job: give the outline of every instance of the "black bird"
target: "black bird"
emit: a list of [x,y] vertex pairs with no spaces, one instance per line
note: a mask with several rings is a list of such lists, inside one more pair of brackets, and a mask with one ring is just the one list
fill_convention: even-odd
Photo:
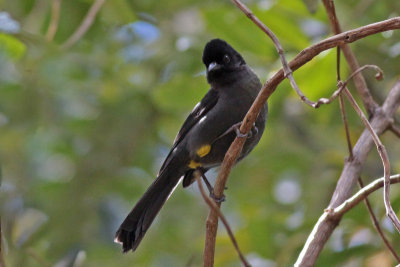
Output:
[[[161,208],[173,191],[183,175],[183,187],[187,187],[195,181],[196,169],[204,173],[211,168],[219,166],[222,162],[226,152],[236,136],[238,127],[255,99],[262,86],[257,76],[246,63],[240,54],[227,43],[220,39],[213,39],[206,44],[202,59],[206,67],[207,80],[211,87],[205,96],[194,108],[183,124],[175,139],[174,143],[155,180],[127,216],[116,233],[115,241],[122,244],[123,252],[135,251],[143,237]],[[266,102],[248,136],[238,161],[246,156],[258,143],[264,131],[268,109]]]

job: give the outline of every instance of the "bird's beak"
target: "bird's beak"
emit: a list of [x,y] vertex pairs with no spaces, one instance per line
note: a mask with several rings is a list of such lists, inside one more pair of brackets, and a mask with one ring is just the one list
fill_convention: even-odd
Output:
[[209,72],[213,70],[213,69],[217,69],[219,66],[220,65],[215,62],[211,62],[208,67],[207,70]]

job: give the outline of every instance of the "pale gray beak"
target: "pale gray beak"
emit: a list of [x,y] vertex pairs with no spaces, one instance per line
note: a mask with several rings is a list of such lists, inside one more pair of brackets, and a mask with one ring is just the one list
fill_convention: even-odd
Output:
[[208,73],[209,72],[218,67],[219,65],[215,62],[211,62],[209,65],[207,71],[208,69]]

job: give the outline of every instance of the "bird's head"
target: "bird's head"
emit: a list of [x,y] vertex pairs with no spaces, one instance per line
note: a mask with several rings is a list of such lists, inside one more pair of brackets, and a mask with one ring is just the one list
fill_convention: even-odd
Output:
[[213,39],[207,43],[204,49],[202,60],[206,67],[207,77],[208,82],[212,83],[220,79],[224,80],[228,78],[232,75],[234,75],[234,72],[240,70],[246,63],[240,54],[235,50],[227,43],[220,39]]

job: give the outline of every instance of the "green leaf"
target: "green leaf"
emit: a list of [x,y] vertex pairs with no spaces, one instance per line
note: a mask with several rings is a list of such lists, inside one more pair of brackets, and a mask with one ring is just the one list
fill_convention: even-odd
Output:
[[26,50],[26,45],[11,35],[0,33],[0,51],[3,50],[5,54],[14,59],[19,59],[25,54]]

